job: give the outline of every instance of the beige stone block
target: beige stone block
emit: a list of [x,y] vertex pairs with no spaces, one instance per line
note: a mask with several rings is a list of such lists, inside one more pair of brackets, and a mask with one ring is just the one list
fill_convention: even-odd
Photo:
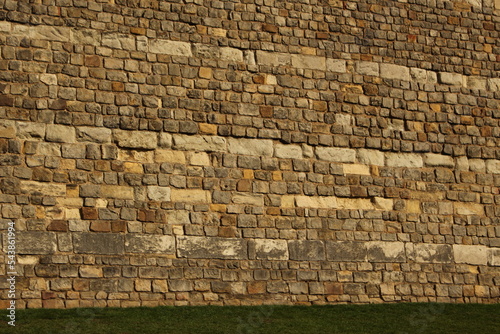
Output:
[[486,160],[486,169],[487,173],[494,174],[500,174],[500,160],[490,159],[491,160]]
[[488,264],[491,266],[500,266],[500,249],[498,248],[489,248],[488,251]]
[[157,134],[153,132],[143,131],[135,131],[117,130],[113,130],[113,136],[114,140],[120,148],[139,149],[155,149],[158,145],[158,138]]
[[281,196],[281,207],[286,208],[290,208],[295,206],[295,196],[293,195],[285,195]]
[[155,162],[159,163],[166,162],[173,163],[186,164],[185,153],[181,151],[158,149],[159,150],[155,150]]
[[[42,142],[38,143],[37,152],[38,155],[47,156],[55,156],[60,157],[61,155],[61,144],[57,143]],[[31,158],[32,157],[27,157],[27,159]]]
[[143,165],[140,163],[130,162],[126,162],[123,164],[124,170],[125,172],[130,173],[134,173],[141,174],[145,171],[143,169]]
[[104,185],[102,186],[101,187],[101,196],[104,198],[130,199],[134,199],[134,192],[133,187],[124,186],[112,185]]
[[273,144],[272,140],[262,139],[249,139],[243,138],[239,139],[235,138],[228,138],[228,149],[229,153],[236,154],[246,155],[261,156],[273,156]]
[[247,259],[247,241],[240,238],[199,237],[198,236],[176,236],[177,246],[177,255],[182,258],[222,259]]
[[374,206],[370,199],[360,198],[337,198],[338,208],[341,209],[351,209],[368,210],[372,210],[376,208]]
[[226,139],[222,137],[216,136],[199,136],[177,135],[173,135],[173,148],[177,150],[192,151],[219,152],[226,152],[227,150]]
[[386,165],[389,167],[399,167],[416,168],[423,167],[423,159],[421,155],[410,153],[386,153]]
[[471,76],[467,77],[467,88],[473,89],[486,90],[487,84],[486,78],[474,76]]
[[[488,79],[487,80],[487,84],[488,90],[496,92],[496,91],[500,91],[500,79],[498,78],[490,78]],[[495,0],[498,1],[500,2],[500,0]],[[500,8],[500,7],[498,8],[499,10]]]
[[200,123],[199,126],[199,130],[201,134],[205,134],[216,135],[217,133],[217,126],[216,124]]
[[29,37],[35,40],[47,40],[61,42],[68,42],[70,39],[70,28],[65,26],[55,26],[38,25],[29,27]]
[[136,41],[135,36],[127,34],[123,34],[112,32],[104,32],[102,35],[102,46],[106,46],[110,48],[120,49],[127,50],[136,50]]
[[189,153],[188,156],[189,164],[196,166],[210,166],[211,164],[209,155],[205,152],[192,152],[194,153]]
[[368,261],[373,262],[406,262],[405,244],[402,242],[395,242],[375,241],[367,242],[368,256]]
[[332,72],[343,73],[347,72],[346,62],[345,60],[337,59],[327,59],[326,62],[326,70]]
[[21,181],[21,192],[32,195],[40,195],[47,196],[62,197],[66,196],[66,185],[64,184],[49,183],[45,182],[29,181]]
[[451,263],[453,258],[453,250],[451,245],[439,244],[415,243],[406,243],[406,252],[410,260],[420,263]]
[[338,162],[343,162],[354,163],[356,159],[356,151],[352,149],[341,148],[327,147],[316,147],[315,152],[318,159],[327,161]]
[[476,215],[483,216],[484,214],[484,206],[480,204],[472,203],[453,202],[455,214],[464,215]]
[[337,198],[333,196],[308,196],[296,195],[295,198],[295,205],[298,207],[313,208],[334,209],[338,207]]
[[46,140],[51,142],[66,143],[72,143],[76,142],[76,133],[74,128],[70,126],[61,125],[55,124],[49,124],[46,128],[46,137],[45,135]]
[[77,28],[79,29],[72,29],[71,32],[70,37],[70,41],[75,44],[84,45],[102,46],[101,45],[101,34],[97,34],[96,35],[95,30],[91,29]]
[[286,240],[259,239],[256,239],[249,242],[249,255],[251,259],[264,260],[288,260],[289,256],[288,251],[288,244]]
[[218,28],[209,28],[209,34],[213,35],[214,36],[222,37],[226,37],[227,33],[227,31],[226,29]]
[[161,235],[154,235],[132,234],[126,234],[124,240],[125,252],[130,253],[146,253],[151,254],[155,253],[160,254],[175,254],[175,239],[173,236]]
[[64,208],[65,214],[64,213],[65,219],[81,219],[80,214],[80,210],[76,208]]
[[[13,121],[3,120],[2,119],[2,123],[0,125],[0,138],[15,138],[16,136],[16,125]],[[25,123],[28,124],[34,124],[32,123]]]
[[381,63],[380,66],[380,76],[383,78],[390,79],[394,79],[406,81],[410,81],[410,72],[408,67],[399,65],[383,63]]
[[359,149],[358,151],[357,149],[358,158],[359,162],[366,165],[384,166],[385,164],[385,157],[384,153],[379,151],[373,150],[363,149]]
[[79,270],[80,277],[85,278],[98,278],[103,276],[102,268],[95,266],[81,266]]
[[478,245],[457,245],[453,245],[453,250],[454,258],[456,263],[464,263],[474,265],[486,265],[488,261],[488,249],[486,246]]
[[95,127],[76,127],[77,135],[77,141],[87,141],[99,143],[109,143],[111,140],[112,133],[111,129],[104,128],[100,127],[99,128]]
[[187,42],[175,41],[166,40],[162,39],[149,39],[149,52],[177,56],[182,56],[191,57],[192,55],[191,48],[191,44]]
[[169,211],[166,213],[167,223],[170,225],[178,225],[189,224],[190,222],[189,213],[188,211],[180,210],[171,210],[173,211]]
[[450,85],[453,85],[462,86],[464,81],[463,75],[458,73],[440,72],[438,74],[439,79],[439,83]]
[[344,164],[343,166],[344,174],[348,174],[367,175],[371,175],[370,168],[368,165],[354,164]]
[[210,191],[201,190],[197,189],[171,189],[171,202],[198,202],[207,203],[211,202],[211,195]]
[[125,162],[126,161],[136,162],[147,163],[153,163],[154,161],[154,154],[155,152],[151,150],[147,151],[143,151],[127,149],[118,149],[118,158],[117,160]]
[[171,197],[171,190],[169,187],[155,186],[147,186],[147,191],[149,200],[160,201],[170,201]]
[[287,145],[279,143],[275,145],[274,150],[274,156],[278,158],[295,159],[301,159],[303,158],[303,154],[302,147],[298,145],[287,144]]
[[259,65],[276,66],[286,66],[291,64],[291,56],[290,54],[282,53],[271,52],[261,51],[256,51],[257,64]]
[[220,58],[223,60],[231,61],[236,62],[243,62],[243,53],[241,50],[229,47],[224,47],[220,48]]
[[454,159],[450,156],[449,156],[438,154],[429,153],[424,156],[425,165],[431,167],[448,167],[453,168],[455,165]]
[[259,194],[241,193],[235,193],[232,197],[232,202],[236,204],[252,205],[257,206],[264,206],[264,199],[263,195]]
[[325,57],[306,55],[292,54],[291,57],[292,66],[298,68],[304,68],[308,69],[323,70],[323,72],[326,68],[326,61]]
[[374,197],[373,200],[374,208],[377,209],[386,211],[390,211],[393,210],[394,205],[394,201],[392,199],[388,199],[380,197]]
[[380,71],[379,68],[379,64],[374,62],[362,61],[357,61],[355,65],[355,70],[357,74],[373,76],[379,76]]

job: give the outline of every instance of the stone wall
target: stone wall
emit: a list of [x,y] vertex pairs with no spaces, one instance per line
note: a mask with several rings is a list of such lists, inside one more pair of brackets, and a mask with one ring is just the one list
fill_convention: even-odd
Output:
[[[407,0],[403,1],[273,0],[220,1],[210,0],[45,0],[23,1],[0,0],[0,201],[2,248],[6,252],[8,222],[16,222],[18,307],[55,307],[188,305],[206,304],[229,305],[273,303],[315,304],[345,302],[500,302],[500,293],[500,1],[476,1]],[[2,308],[9,302],[5,288],[0,294]],[[0,274],[7,274],[6,257],[2,257]]]

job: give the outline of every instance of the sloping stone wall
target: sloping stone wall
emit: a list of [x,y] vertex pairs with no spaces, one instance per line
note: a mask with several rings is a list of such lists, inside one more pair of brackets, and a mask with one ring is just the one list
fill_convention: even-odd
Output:
[[[315,304],[345,302],[500,302],[500,3],[496,1],[447,1],[431,0],[375,1],[278,0],[254,1],[58,0],[26,1],[0,0],[0,248],[8,252],[8,224],[14,221],[16,236],[17,307],[50,308],[207,304],[228,305],[275,303]],[[0,306],[8,306],[7,280],[0,281]],[[0,275],[7,275],[7,257],[1,257]]]

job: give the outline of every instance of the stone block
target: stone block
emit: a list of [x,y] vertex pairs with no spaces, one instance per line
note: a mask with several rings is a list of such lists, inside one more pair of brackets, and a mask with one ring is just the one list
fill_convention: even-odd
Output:
[[120,49],[127,50],[136,50],[136,41],[135,36],[127,34],[123,34],[112,32],[104,32],[102,35],[102,46],[106,46],[110,48]]
[[326,61],[325,57],[316,56],[310,55],[304,55],[292,54],[291,57],[291,62],[293,67],[300,68],[319,70],[323,70],[323,72],[326,68]]
[[101,187],[101,196],[104,198],[130,199],[134,199],[134,189],[131,187],[126,186],[110,185],[104,185],[102,186]]
[[36,25],[38,26],[33,26],[29,28],[29,37],[34,40],[45,40],[61,42],[69,42],[70,38],[71,31],[69,27],[63,26],[56,26]]
[[500,266],[500,249],[498,248],[491,248],[489,249],[488,250],[488,264],[491,266]]
[[327,59],[326,62],[326,70],[332,72],[340,73],[344,73],[347,72],[346,62],[345,60],[337,59]]
[[274,156],[278,158],[293,159],[301,159],[303,158],[302,147],[298,145],[292,145],[276,144],[274,148]]
[[473,89],[486,90],[487,85],[487,81],[486,78],[474,76],[470,76],[468,77],[467,78],[467,88]]
[[365,242],[347,241],[326,241],[326,248],[327,260],[330,261],[352,262],[365,261],[367,260],[367,248]]
[[270,66],[286,66],[291,64],[291,54],[281,53],[261,51],[256,51],[257,65]]
[[486,160],[486,169],[487,173],[494,174],[500,174],[500,160],[499,160],[489,159],[491,160]]
[[101,34],[96,34],[94,29],[75,28],[71,30],[71,32],[70,39],[72,43],[79,45],[87,45],[100,46],[102,41]]
[[307,261],[320,261],[325,260],[325,247],[323,241],[315,240],[288,240],[289,256],[290,260]]
[[199,166],[210,166],[211,164],[209,155],[205,152],[193,152],[188,155],[189,163],[190,165]]
[[64,197],[66,196],[66,185],[64,184],[49,183],[45,182],[29,181],[21,181],[21,192],[27,194],[40,196],[41,195],[45,196]]
[[488,90],[496,92],[496,91],[500,91],[500,78],[491,78],[487,79],[487,86]]
[[149,39],[149,52],[177,56],[183,56],[190,57],[192,56],[191,45],[190,43],[178,41],[173,41],[161,39]]
[[[338,207],[338,199],[333,196],[308,196],[298,195],[294,197],[294,201],[291,206],[311,208],[334,209]],[[282,199],[282,206],[284,207],[288,206],[287,201],[283,202]]]
[[424,161],[426,166],[433,167],[448,167],[453,168],[455,165],[454,159],[450,156],[447,156],[439,154],[427,153],[429,154],[425,154]]
[[250,259],[265,260],[288,260],[289,256],[288,251],[288,244],[286,240],[262,239],[256,239],[249,242],[249,253]]
[[211,195],[210,191],[208,191],[197,189],[171,189],[170,197],[172,202],[184,202],[195,203],[193,202],[210,203],[211,201]]
[[357,150],[358,157],[358,161],[363,164],[369,165],[384,166],[385,164],[385,156],[383,152],[378,151],[374,150],[361,149]]
[[219,152],[226,152],[227,150],[226,139],[221,137],[215,136],[197,136],[177,135],[173,135],[173,148],[177,150],[192,151]]
[[[16,130],[16,125],[15,123],[11,121],[3,120],[1,125],[0,123],[0,138],[15,138],[16,136],[17,128]],[[26,123],[29,124],[37,124],[35,123]],[[2,105],[1,101],[0,105]],[[43,129],[45,126],[44,124]]]
[[376,241],[366,242],[368,251],[368,262],[406,262],[405,246],[403,242],[392,242]]
[[364,210],[373,210],[375,209],[373,204],[370,199],[364,198],[337,198],[337,206],[339,209],[343,209]]
[[133,131],[117,130],[113,130],[113,136],[114,140],[120,148],[138,149],[155,149],[158,145],[158,137],[155,132],[141,131]]
[[389,211],[393,210],[394,206],[394,202],[393,199],[388,199],[380,197],[374,197],[372,200],[374,208],[380,210]]
[[399,167],[416,168],[423,167],[423,159],[421,155],[410,153],[386,153],[386,165],[389,167]]
[[154,158],[155,162],[161,163],[164,162],[184,164],[186,163],[185,153],[181,151],[168,150],[162,149],[157,149],[159,150],[155,150],[155,156]]
[[[33,255],[54,254],[57,250],[57,242],[56,233],[52,232],[32,231],[16,231],[16,250],[17,254],[24,255]],[[4,252],[8,251],[7,250],[7,234],[5,232],[3,242],[4,248]]]
[[365,175],[371,175],[370,168],[368,165],[356,164],[344,164],[343,167],[344,174],[348,174]]
[[180,225],[189,224],[190,222],[189,212],[188,211],[180,210],[173,210],[166,213],[167,223],[170,225]]
[[182,258],[218,259],[247,259],[247,241],[243,239],[237,238],[202,237],[197,236],[176,236],[177,246],[177,255]]
[[171,190],[169,187],[155,186],[147,186],[147,190],[148,196],[149,199],[155,201],[170,201],[171,197]]
[[380,71],[379,68],[379,64],[374,62],[362,61],[357,61],[355,65],[355,70],[357,74],[372,76],[379,76]]
[[452,85],[462,86],[463,84],[463,75],[462,75],[458,73],[440,72],[439,71],[438,76],[439,83],[443,84]]
[[273,144],[272,140],[262,139],[246,139],[228,138],[228,149],[229,153],[236,154],[244,155],[261,156],[273,156]]
[[341,148],[327,147],[316,147],[315,152],[317,158],[321,160],[336,162],[353,163],[356,161],[356,151],[352,149]]
[[483,216],[484,214],[484,206],[481,204],[472,203],[454,202],[453,205],[455,214],[464,215],[474,215]]
[[45,139],[50,142],[67,143],[72,143],[76,142],[76,133],[74,128],[70,126],[61,125],[53,124],[48,124],[46,128],[46,134]]
[[454,244],[453,247],[453,251],[454,259],[456,263],[464,263],[474,265],[487,265],[488,261],[488,247],[480,245],[458,245]]
[[99,143],[109,143],[111,140],[112,131],[110,129],[99,127],[76,127],[76,137],[78,141],[85,141]]
[[418,263],[451,263],[453,260],[453,250],[451,245],[441,244],[435,244],[415,243],[417,244],[408,243],[406,246],[406,251],[408,255],[408,259],[414,261]]
[[243,62],[244,59],[242,51],[238,49],[227,47],[223,47],[221,48],[220,49],[220,59],[235,62]]
[[406,81],[410,81],[410,72],[408,67],[393,64],[381,63],[380,66],[380,75],[382,78],[391,79],[401,80]]
[[125,235],[124,244],[125,248],[125,252],[130,253],[135,253],[160,254],[175,254],[175,239],[173,236],[161,235],[150,235],[136,234],[130,233]]
[[73,233],[73,244],[75,253],[80,254],[123,254],[124,250],[124,242],[123,235],[114,233],[82,233]]
[[257,206],[264,206],[264,199],[263,195],[259,194],[241,193],[235,193],[232,197],[232,202],[236,204],[252,205]]

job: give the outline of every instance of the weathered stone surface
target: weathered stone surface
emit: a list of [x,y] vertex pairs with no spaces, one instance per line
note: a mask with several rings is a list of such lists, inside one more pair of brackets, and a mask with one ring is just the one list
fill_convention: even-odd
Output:
[[374,150],[360,149],[357,152],[359,162],[366,165],[370,165],[383,166],[385,165],[385,156],[383,152],[378,151]]
[[491,78],[487,79],[487,86],[488,90],[493,91],[500,91],[500,79],[498,78]]
[[388,199],[380,197],[374,197],[372,201],[375,209],[388,211],[393,210],[394,206],[394,202],[393,199]]
[[500,174],[500,160],[496,160],[490,159],[491,160],[486,160],[486,169],[487,173],[496,174]]
[[16,135],[16,125],[14,122],[10,122],[6,120],[4,120],[0,126],[0,138],[14,138]]
[[193,236],[176,236],[177,246],[177,255],[182,258],[220,259],[247,259],[247,241],[243,239],[235,238],[203,237]]
[[414,168],[423,167],[423,159],[421,155],[410,153],[386,153],[386,165],[389,167],[401,167]]
[[203,190],[195,189],[171,189],[170,197],[172,202],[196,202],[207,203],[211,202],[211,192]]
[[450,156],[448,156],[437,154],[436,154],[429,153],[425,155],[424,161],[426,166],[435,167],[454,167],[455,165],[454,159]]
[[134,199],[134,189],[131,187],[126,186],[108,185],[103,185],[105,186],[101,186],[101,196],[104,198],[130,199]]
[[167,212],[166,216],[167,220],[167,223],[171,225],[178,225],[189,224],[190,222],[189,213],[188,211],[174,210],[172,211]]
[[189,154],[188,155],[188,160],[190,165],[199,166],[210,166],[211,164],[209,155],[205,152],[193,152]]
[[291,56],[291,58],[292,66],[298,68],[303,68],[319,70],[325,70],[326,66],[326,60],[324,57],[308,55],[295,55],[295,54]]
[[405,246],[403,242],[394,242],[374,241],[366,242],[368,250],[368,262],[406,262]]
[[49,183],[45,182],[29,181],[21,181],[21,189],[22,193],[33,195],[40,195],[47,196],[62,197],[66,196],[66,185],[64,184]]
[[[30,254],[34,255],[37,254],[41,255],[46,254],[54,254],[57,250],[57,244],[56,233],[52,232],[32,231],[17,231],[16,234],[16,250],[17,254]],[[6,237],[7,234],[5,232],[3,242],[4,248],[4,252],[8,251],[6,248],[8,244]]]
[[63,26],[57,27],[59,26],[36,25],[38,26],[32,26],[29,30],[29,34],[30,38],[35,39],[55,41],[62,42],[68,42],[70,39],[70,28]]
[[257,63],[258,65],[275,66],[283,66],[290,65],[291,63],[291,54],[281,53],[269,52],[257,50],[256,53]]
[[118,130],[114,130],[113,135],[114,141],[117,143],[118,147],[124,148],[137,149],[155,149],[158,145],[158,138],[157,134],[153,132],[141,131],[132,131]]
[[379,76],[379,64],[374,62],[362,61],[358,61],[355,66],[357,74],[373,76]]
[[475,89],[486,90],[487,86],[487,83],[486,78],[479,77],[475,76],[470,76],[468,77],[467,78],[467,87],[471,89]]
[[488,249],[486,246],[478,245],[459,245],[455,244],[453,247],[453,251],[454,259],[456,263],[463,263],[475,265],[486,265],[488,261]]
[[347,174],[367,175],[371,175],[370,168],[368,165],[354,164],[344,164],[343,167],[344,173]]
[[76,142],[76,135],[75,128],[70,126],[52,124],[48,124],[46,128],[46,134],[45,139],[51,142],[68,143],[72,143]]
[[500,249],[496,248],[491,248],[489,249],[488,250],[488,264],[491,266],[500,266]]
[[278,158],[296,159],[300,159],[303,158],[303,153],[301,146],[297,145],[292,145],[276,144],[274,148],[274,156]]
[[232,61],[237,62],[243,62],[243,53],[241,50],[233,48],[227,47],[222,47],[224,48],[220,48],[220,58],[224,60]]
[[455,85],[462,86],[463,84],[463,75],[462,75],[458,73],[440,72],[438,73],[439,83],[450,85]]
[[410,81],[410,72],[408,67],[392,64],[385,63],[381,63],[380,66],[380,76],[383,78],[390,79],[394,79],[406,81]]
[[288,251],[288,244],[286,240],[260,239],[256,239],[249,242],[249,255],[251,259],[264,260],[288,260],[289,256]]
[[130,253],[144,253],[171,254],[175,254],[175,239],[173,236],[161,235],[153,235],[131,234],[126,234],[124,240],[125,252]]
[[102,35],[102,45],[112,48],[128,50],[136,50],[136,40],[133,35],[116,33],[114,32],[104,32]]
[[356,151],[352,149],[337,148],[329,147],[316,147],[315,151],[317,159],[328,161],[339,162],[343,162],[354,163],[356,159]]
[[185,56],[190,57],[192,56],[191,45],[190,43],[177,41],[173,41],[161,39],[149,39],[149,52],[177,56]]
[[171,190],[169,187],[155,186],[148,186],[147,189],[148,197],[150,200],[159,201],[170,201],[171,197]]
[[289,256],[290,260],[307,261],[318,261],[325,260],[325,247],[323,241],[313,240],[292,240],[288,242],[289,252]]
[[406,251],[409,259],[418,263],[451,263],[453,260],[453,249],[451,245],[441,244],[437,244],[415,243],[417,244],[408,243],[406,247]]
[[213,136],[197,136],[177,135],[173,135],[173,148],[179,150],[197,151],[214,152],[224,152],[227,150],[226,139],[221,137]]
[[367,248],[366,243],[362,242],[352,241],[327,241],[326,246],[326,252],[328,261],[354,262],[367,260]]
[[124,250],[124,240],[122,234],[110,233],[73,233],[73,241],[74,249],[75,253],[84,254],[123,254]]
[[229,153],[245,155],[262,156],[273,156],[273,144],[272,140],[262,139],[244,139],[228,138],[228,149]]
[[71,30],[70,39],[71,42],[76,44],[87,45],[100,46],[101,44],[101,34],[96,34],[94,30],[90,29],[79,28],[75,28]]
[[331,72],[344,73],[347,71],[346,62],[345,60],[335,59],[327,59],[326,62],[326,70]]
[[155,150],[155,161],[160,163],[163,162],[175,163],[184,164],[186,163],[185,153],[181,151],[167,150],[162,149],[159,149]]
[[[338,207],[337,198],[332,196],[308,196],[298,195],[294,197],[294,202],[295,206],[300,207],[310,208],[314,208],[333,209]],[[287,203],[282,203],[282,206],[286,207]]]
[[264,198],[262,194],[240,193],[235,193],[232,197],[232,202],[236,204],[252,205],[257,206],[264,206]]
[[484,206],[480,204],[472,203],[453,202],[454,211],[455,213],[461,215],[476,215],[483,216],[484,214]]
[[76,127],[76,136],[78,141],[87,141],[99,143],[109,143],[111,140],[112,131],[106,128],[88,127]]

